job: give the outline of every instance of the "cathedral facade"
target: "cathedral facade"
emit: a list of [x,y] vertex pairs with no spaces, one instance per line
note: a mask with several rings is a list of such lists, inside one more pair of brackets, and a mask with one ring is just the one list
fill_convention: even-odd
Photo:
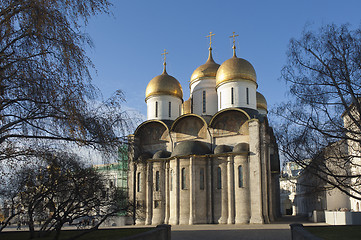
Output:
[[190,98],[184,102],[182,88],[178,80],[167,73],[165,60],[163,73],[150,81],[146,89],[147,120],[138,126],[133,135],[129,135],[129,197],[134,203],[137,210],[134,215],[136,224],[195,224],[218,223],[224,224],[247,223],[267,223],[279,214],[279,163],[278,150],[272,129],[268,124],[267,115],[267,101],[257,90],[256,72],[251,64],[246,60],[236,56],[235,46],[233,44],[233,56],[220,65],[212,59],[212,50],[210,46],[208,60],[192,73],[190,83]]

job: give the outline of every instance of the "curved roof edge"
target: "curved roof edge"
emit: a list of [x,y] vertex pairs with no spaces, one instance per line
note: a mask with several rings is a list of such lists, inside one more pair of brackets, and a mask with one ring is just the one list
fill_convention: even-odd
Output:
[[187,113],[189,114],[184,114],[175,119],[171,126],[169,130],[172,131],[173,131],[177,123],[182,119],[188,117],[196,117],[202,120],[203,122],[206,126],[208,129],[208,124],[204,118],[199,115],[191,113]]
[[148,120],[142,123],[138,126],[134,132],[134,135],[137,135],[138,131],[144,126],[150,123],[156,122],[161,124],[165,126],[165,127],[168,131],[169,133],[169,129],[168,125],[164,122],[160,120],[151,119],[153,120]]
[[225,112],[230,111],[238,111],[244,114],[248,119],[249,121],[251,118],[248,113],[244,110],[239,108],[235,108],[231,107],[233,108],[227,108],[217,112],[217,113],[213,115],[212,119],[210,121],[209,126],[212,126],[213,122],[214,122],[218,115],[220,115]]

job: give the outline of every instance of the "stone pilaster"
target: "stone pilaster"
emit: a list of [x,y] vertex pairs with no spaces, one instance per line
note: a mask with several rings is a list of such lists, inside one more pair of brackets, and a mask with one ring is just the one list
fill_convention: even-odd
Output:
[[176,194],[176,203],[175,216],[175,220],[176,220],[174,224],[179,224],[179,217],[180,210],[179,208],[180,204],[179,199],[180,201],[180,173],[179,158],[176,158],[176,177],[174,186]]
[[250,223],[255,223],[259,224],[264,223],[263,214],[262,194],[261,163],[261,158],[259,148],[260,150],[260,125],[258,119],[254,119],[249,121],[249,129],[250,137],[249,135],[250,155],[250,165],[249,163],[250,169],[249,168],[250,176],[250,186],[251,208],[251,214]]
[[212,198],[213,200],[212,193],[213,189],[212,188],[212,165],[213,161],[212,158],[208,158],[207,161],[207,167],[206,176],[207,176],[206,180],[207,198],[207,207],[208,211],[207,219],[207,223],[213,223],[213,205]]
[[[140,163],[136,165],[138,166],[134,166],[135,174],[134,178],[135,180],[135,185],[133,189],[135,190],[136,215],[136,219],[135,223],[140,225],[144,225],[145,223],[146,214],[147,192],[147,167],[145,163]],[[138,188],[139,185],[139,190]]]
[[189,178],[190,184],[189,188],[190,192],[190,199],[189,204],[190,202],[189,219],[189,224],[192,225],[194,224],[195,216],[195,183],[194,164],[194,158],[195,157],[191,156],[189,162],[190,160],[189,167]]
[[273,195],[272,177],[271,170],[271,165],[270,146],[270,139],[268,135],[267,137],[267,143],[266,147],[267,153],[267,170],[268,188],[268,198],[269,206],[268,204],[269,210],[269,217],[270,221],[274,221],[275,220],[274,215]]
[[169,166],[169,162],[168,160],[165,164],[165,219],[164,223],[167,224],[169,224],[170,206],[170,189],[169,184],[170,180],[169,173],[170,175]]
[[261,149],[260,147],[261,153],[261,167],[262,173],[261,177],[262,181],[262,193],[263,213],[263,218],[265,223],[269,223],[270,222],[268,213],[269,213],[268,205],[269,201],[268,194],[268,174],[267,170],[268,164],[268,158],[267,153],[268,155],[268,150],[266,136],[265,124],[263,123],[261,124],[260,125],[260,135]]
[[221,212],[221,217],[219,221],[219,223],[224,224],[226,224],[228,219],[228,203],[227,184],[228,181],[227,176],[227,164],[226,162],[227,158],[225,157],[221,157],[222,163],[220,164],[221,168],[221,205],[222,203]]
[[[250,191],[249,168],[249,164],[248,153],[238,155],[234,156],[234,175],[235,180],[234,185],[235,207],[235,224],[244,224],[249,223],[250,217]],[[240,174],[242,174],[242,185],[240,188],[239,184]],[[242,172],[238,171],[240,166],[242,167]]]
[[228,156],[227,163],[227,171],[228,179],[227,183],[228,191],[228,218],[227,223],[230,224],[234,224],[235,218],[234,220],[235,215],[234,208],[234,165],[233,156]]
[[147,162],[147,166],[146,177],[147,178],[146,185],[146,217],[145,224],[147,225],[151,225],[152,215],[153,200],[152,198],[153,186],[152,182],[153,184],[152,177],[153,179],[152,168],[152,164],[151,162]]

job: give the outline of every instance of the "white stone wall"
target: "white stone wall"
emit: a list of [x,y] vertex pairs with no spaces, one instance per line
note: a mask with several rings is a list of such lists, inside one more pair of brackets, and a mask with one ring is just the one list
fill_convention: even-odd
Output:
[[[146,102],[147,104],[147,120],[153,120],[151,119],[162,120],[174,120],[178,117],[180,116],[182,100],[180,98],[172,96],[166,95],[155,95],[157,96],[152,96],[148,98]],[[169,102],[171,102],[171,115],[169,118]],[[158,111],[156,115],[156,102],[158,106]]]
[[[238,81],[228,82],[221,85],[217,88],[218,104],[218,111],[228,108],[233,107],[243,107],[257,110],[256,103],[257,105],[256,98],[256,94],[257,84],[252,81],[242,80],[244,81]],[[249,98],[249,102],[247,105],[247,101],[246,90],[248,88]],[[233,87],[233,94],[234,100],[232,105],[231,94]]]
[[[163,223],[175,225],[180,224],[193,224],[216,223],[228,224],[241,223],[266,223],[272,210],[271,195],[273,185],[269,184],[270,178],[270,154],[267,147],[269,143],[266,130],[261,130],[262,124],[254,118],[248,122],[249,130],[249,135],[241,135],[237,134],[214,137],[207,135],[207,139],[198,139],[215,145],[224,144],[234,146],[239,143],[249,143],[250,151],[243,153],[224,153],[217,155],[195,155],[155,160],[147,160],[147,164],[137,163],[137,172],[141,172],[141,191],[136,193],[136,200],[145,204],[145,212],[137,216],[136,224],[159,224]],[[173,152],[172,144],[177,145],[177,138],[170,137],[170,141],[166,150]],[[239,172],[237,168],[242,165],[243,186],[239,188]],[[200,169],[204,170],[204,189],[200,189]],[[156,171],[160,172],[160,190],[156,190]],[[185,178],[186,187],[182,189],[182,168],[185,168]],[[218,167],[221,167],[221,188],[218,188]],[[146,151],[155,151],[159,146],[149,144]]]
[[[217,101],[216,85],[216,81],[215,78],[206,78],[208,79],[203,79],[199,81],[194,82],[190,87],[190,93],[192,98],[193,108],[193,113],[200,115],[213,115],[217,112],[218,108]],[[206,112],[203,112],[203,91],[205,91],[205,96],[206,101],[205,102],[206,106],[205,108]]]

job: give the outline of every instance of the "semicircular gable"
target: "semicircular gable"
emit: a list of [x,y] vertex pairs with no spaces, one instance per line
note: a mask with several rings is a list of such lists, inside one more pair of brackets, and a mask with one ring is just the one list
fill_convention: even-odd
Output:
[[230,108],[232,109],[226,109],[222,111],[221,111],[214,115],[210,122],[210,127],[214,130],[214,134],[215,136],[222,135],[236,134],[247,135],[249,134],[248,122],[250,118],[246,112],[240,109],[234,108]]
[[138,127],[135,131],[134,135],[139,141],[140,146],[148,145],[152,145],[166,143],[169,141],[169,131],[167,125],[161,121],[157,120],[150,120],[145,122],[138,126]]
[[185,114],[187,115],[183,115],[176,119],[173,123],[170,131],[175,134],[177,141],[185,140],[186,139],[207,138],[207,128],[208,126],[205,120],[201,117],[197,115],[193,114]]

